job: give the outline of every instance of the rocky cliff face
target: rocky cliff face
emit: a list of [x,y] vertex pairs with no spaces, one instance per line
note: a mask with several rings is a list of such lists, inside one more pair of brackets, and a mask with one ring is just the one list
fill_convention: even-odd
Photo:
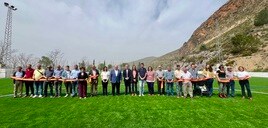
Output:
[[[214,43],[215,46],[215,41],[216,39],[227,40],[227,38],[231,36],[231,34],[235,34],[241,32],[239,28],[242,25],[246,26],[244,25],[251,26],[248,28],[252,29],[253,24],[255,15],[266,7],[268,7],[268,0],[230,0],[224,5],[220,8],[211,16],[195,30],[189,40],[183,44],[183,46],[177,50],[162,56],[152,61],[151,65],[155,65],[166,64],[166,62],[170,62],[175,60],[180,62],[180,58],[184,58],[188,56],[197,53],[194,53],[198,47],[199,46],[203,44],[209,44]],[[213,52],[213,49],[212,51],[209,52]]]
[[247,19],[254,17],[256,13],[257,13],[263,9],[267,5],[267,0],[230,0],[217,11],[206,21],[199,27],[195,30],[190,39],[180,48],[179,53],[180,55],[184,55],[188,53],[192,50],[198,45],[202,43],[208,43],[215,38],[219,37],[220,36],[231,29],[240,24]]

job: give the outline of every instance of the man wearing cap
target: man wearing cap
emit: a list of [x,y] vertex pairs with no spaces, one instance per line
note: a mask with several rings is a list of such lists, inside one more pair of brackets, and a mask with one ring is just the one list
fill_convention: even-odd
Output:
[[[36,91],[34,96],[32,97],[35,98],[39,95],[39,98],[42,98],[43,92],[43,81],[39,81],[44,75],[45,70],[43,68],[42,70],[41,64],[38,64],[36,69],[35,70],[33,74],[33,76],[35,87],[35,91]],[[39,91],[39,86],[40,88],[40,94]]]
[[[14,89],[14,98],[18,97],[17,96],[18,89],[19,89],[20,95],[20,97],[22,97],[23,89],[23,81],[21,80],[15,80]],[[18,71],[14,72],[13,76],[17,78],[24,78],[22,77],[26,74],[24,73],[26,72],[22,71],[22,67],[20,65],[19,67],[18,65],[17,70]]]
[[48,66],[47,69],[48,70],[45,70],[44,76],[46,80],[44,83],[44,96],[47,97],[47,91],[49,85],[50,91],[50,96],[52,99],[53,95],[53,81],[50,80],[53,78],[54,70],[53,71],[52,66]]
[[[229,80],[230,78],[230,82],[228,83],[227,84],[227,96],[230,97],[234,97],[235,95],[235,88],[234,75],[233,68],[230,66],[227,67],[226,76]],[[231,95],[230,92],[230,88],[231,90]]]
[[164,75],[164,71],[163,71],[161,66],[158,66],[158,71],[157,69],[156,74],[158,89],[158,95],[165,95],[165,82]]

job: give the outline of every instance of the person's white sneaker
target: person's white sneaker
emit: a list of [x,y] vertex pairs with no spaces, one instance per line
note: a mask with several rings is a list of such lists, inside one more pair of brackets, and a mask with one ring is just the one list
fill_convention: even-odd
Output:
[[33,97],[35,95],[31,94],[30,97]]
[[63,97],[68,97],[70,95],[67,94]]
[[38,96],[36,95],[35,95],[31,98],[36,98]]
[[82,99],[82,97],[79,97],[79,99]]
[[139,96],[141,96],[140,94]]
[[87,97],[84,97],[85,100]]
[[50,96],[50,98],[53,98],[53,96]]
[[39,98],[42,98],[42,95],[39,95]]
[[141,95],[144,96],[144,94]]

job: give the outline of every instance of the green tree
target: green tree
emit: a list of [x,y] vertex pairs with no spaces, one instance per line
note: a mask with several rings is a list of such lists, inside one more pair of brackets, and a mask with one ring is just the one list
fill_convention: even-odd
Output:
[[252,54],[253,53],[257,52],[261,43],[260,44],[260,40],[256,38],[251,35],[247,36],[248,35],[239,34],[237,35],[231,39],[231,42],[233,46],[231,50],[231,53],[235,55],[240,54],[242,54],[244,56],[248,56]]
[[81,67],[86,67],[86,64],[84,60],[81,60],[83,61],[79,63],[78,66]]
[[105,64],[104,63],[100,63],[98,66],[98,69],[101,70],[104,68]]
[[256,17],[255,18],[254,25],[257,26],[261,26],[265,24],[268,24],[268,8],[266,8],[264,9],[258,13]]
[[200,51],[206,51],[207,49],[206,45],[204,44],[203,43],[200,47]]
[[112,64],[108,64],[107,68],[108,66],[108,69],[112,69],[113,68]]
[[50,58],[46,56],[42,56],[40,60],[37,62],[42,65],[44,66],[42,67],[46,67],[51,65],[52,67],[53,62]]
[[122,70],[124,68],[125,66],[126,65],[130,65],[127,63],[122,63],[120,66]]

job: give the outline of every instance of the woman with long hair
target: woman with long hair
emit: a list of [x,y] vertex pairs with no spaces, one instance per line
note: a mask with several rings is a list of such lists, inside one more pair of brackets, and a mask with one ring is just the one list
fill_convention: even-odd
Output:
[[203,71],[203,75],[206,77],[207,81],[206,79],[206,84],[209,96],[210,98],[213,94],[213,84],[215,76],[215,72],[214,74],[213,69],[211,65],[207,64],[205,69]]
[[107,90],[109,89],[107,89],[110,73],[111,72],[109,72],[107,67],[105,66],[103,69],[103,71],[101,73],[102,84],[103,92],[104,97],[106,95],[107,96],[108,95],[108,91]]
[[223,65],[221,65],[220,64],[219,69],[216,73],[218,74],[216,76],[218,80],[219,90],[219,96],[220,98],[224,98],[228,97],[226,95],[226,86],[228,82],[226,81],[227,77],[226,79],[226,73],[225,69]]
[[132,67],[131,74],[132,75],[131,79],[132,77],[131,82],[131,92],[132,96],[136,96],[137,94],[137,87],[138,77],[138,73],[137,69],[135,65],[133,65]]
[[154,95],[154,86],[155,76],[155,72],[154,72],[152,67],[150,66],[149,66],[146,74],[147,78],[146,80],[148,85],[149,96],[150,95]]

